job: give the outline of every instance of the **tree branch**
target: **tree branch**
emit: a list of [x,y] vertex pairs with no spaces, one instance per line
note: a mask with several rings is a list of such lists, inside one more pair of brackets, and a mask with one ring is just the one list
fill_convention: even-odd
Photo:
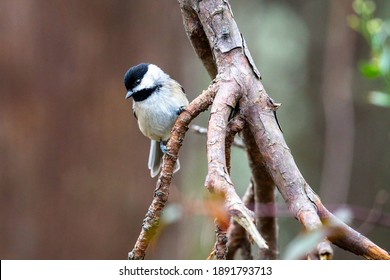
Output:
[[[207,128],[199,126],[200,125],[191,125],[190,128],[190,130],[198,134],[203,135],[206,137],[207,135]],[[241,139],[237,138],[234,138],[232,144],[231,142],[231,146],[232,146],[243,149],[245,148],[243,143]]]
[[215,62],[208,39],[206,35],[197,13],[193,5],[190,0],[185,0],[181,1],[178,1],[181,9],[183,18],[183,22],[185,29],[187,35],[196,53],[202,62],[211,78],[212,79],[216,78],[217,72],[217,68]]
[[[225,206],[229,214],[248,230],[259,247],[267,247],[263,239],[255,228],[252,219],[253,213],[246,208],[236,193],[228,172],[225,154],[225,144],[227,124],[229,116],[233,108],[235,108],[242,93],[236,81],[235,69],[231,67],[229,62],[234,52],[239,52],[243,45],[243,41],[241,35],[238,31],[237,26],[229,26],[235,24],[227,1],[221,3],[206,1],[200,1],[178,0],[183,16],[183,22],[187,34],[193,34],[194,26],[202,25],[204,33],[200,33],[202,41],[206,35],[210,48],[206,52],[211,49],[213,58],[217,67],[220,84],[219,90],[216,96],[211,109],[207,139],[208,173],[205,184],[210,192],[220,194],[225,200]],[[194,39],[199,37],[189,36],[193,46],[198,46]],[[199,54],[199,49],[195,47],[195,51]],[[236,65],[240,66],[240,61],[236,61]],[[211,58],[211,54],[205,57]],[[203,61],[205,65],[209,61]],[[226,71],[219,71],[224,68]],[[197,16],[193,16],[195,12]]]
[[[335,218],[321,203],[301,174],[278,127],[274,112],[277,107],[267,94],[260,80],[260,76],[234,20],[227,0],[178,0],[182,10],[184,26],[193,46],[209,72],[213,76],[216,70],[209,65],[216,66],[219,79],[221,83],[211,109],[207,139],[208,167],[208,174],[206,180],[206,185],[211,192],[216,192],[224,196],[226,209],[234,217],[249,217],[250,211],[243,204],[237,195],[227,169],[225,154],[225,142],[228,117],[232,108],[239,104],[241,114],[247,123],[262,157],[262,161],[272,181],[276,184],[290,211],[308,230],[315,230],[322,227],[322,221],[338,221],[344,234],[340,239],[330,233],[329,239],[335,244],[360,255],[370,258],[377,258],[390,259],[388,253]],[[247,230],[254,224],[250,221],[246,225]],[[194,30],[198,30],[197,36],[193,36]],[[205,48],[206,36],[209,48]],[[262,245],[262,239],[258,247],[267,247]],[[196,43],[200,39],[204,43]],[[212,56],[214,63],[210,62]],[[201,54],[202,49],[205,54]]]
[[[251,244],[249,240],[246,232],[244,228],[237,222],[233,220],[229,227],[227,235],[228,237],[228,253],[226,259],[233,260],[238,249],[241,249],[241,255],[243,259],[248,260],[253,258],[251,251]],[[250,183],[242,199],[245,206],[252,211],[255,209],[253,209],[254,203],[254,199],[253,182]]]
[[278,230],[276,214],[275,191],[275,185],[266,168],[263,162],[262,157],[256,144],[254,137],[248,127],[245,127],[242,133],[252,174],[252,181],[254,185],[254,196],[256,225],[260,233],[266,241],[269,247],[268,249],[259,248],[259,259],[277,259],[279,255],[278,246]]
[[343,249],[364,257],[368,259],[379,259],[390,260],[390,254],[385,250],[381,248],[366,237],[361,234],[342,222],[329,211],[321,202],[318,196],[309,188],[307,191],[308,196],[313,200],[318,209],[318,213],[324,223],[328,223],[337,226],[337,230],[335,230],[328,235],[328,239],[334,244],[338,246]]
[[236,134],[240,132],[243,129],[244,125],[244,121],[241,117],[240,115],[236,115],[233,119],[229,121],[226,134],[225,145],[225,152],[226,164],[228,172],[230,175],[230,171],[231,165],[230,167],[231,155],[231,147],[235,142],[236,144],[235,138]]
[[167,144],[167,147],[170,153],[164,156],[162,170],[158,179],[154,193],[154,197],[143,222],[141,232],[132,251],[128,255],[128,259],[133,260],[140,259],[144,259],[146,250],[151,240],[155,235],[159,224],[162,211],[168,199],[170,185],[173,173],[173,168],[176,162],[179,150],[183,141],[186,132],[191,121],[202,112],[206,110],[212,103],[217,90],[217,84],[212,82],[207,91],[205,91],[190,103],[185,110],[185,111],[180,114],[172,130],[170,139]]
[[[256,144],[248,144],[249,157],[253,164],[252,169],[255,183],[259,189],[267,188],[265,201],[271,201],[269,186],[275,184],[285,201],[290,212],[309,230],[315,230],[321,228],[323,224],[331,224],[327,237],[331,242],[344,249],[370,259],[390,259],[390,254],[339,220],[325,208],[318,197],[304,179],[295,163],[276,121],[275,112],[277,106],[267,94],[260,80],[260,74],[253,62],[245,42],[235,22],[227,0],[178,0],[182,11],[184,26],[195,50],[212,78],[216,77],[216,82],[211,84],[208,89],[195,99],[178,118],[172,130],[170,139],[167,145],[170,154],[164,156],[162,170],[157,182],[153,200],[144,219],[141,232],[133,249],[129,254],[129,259],[143,259],[147,248],[159,224],[161,213],[167,201],[174,167],[179,150],[190,122],[201,112],[207,109],[212,103],[207,138],[208,173],[205,184],[210,191],[223,198],[226,212],[245,228],[260,248],[269,248],[253,223],[253,212],[246,207],[235,191],[234,185],[230,177],[226,157],[226,150],[230,150],[228,130],[229,116],[233,108],[239,107],[240,117],[246,121],[245,129],[251,133]],[[226,255],[225,240],[219,240],[217,244],[222,246],[221,259]],[[332,254],[325,240],[325,246],[321,247],[322,254]],[[218,223],[222,239],[225,235],[227,226],[222,229]],[[247,135],[247,141],[252,139]],[[274,237],[274,230],[270,231]],[[262,199],[259,195],[258,202]]]

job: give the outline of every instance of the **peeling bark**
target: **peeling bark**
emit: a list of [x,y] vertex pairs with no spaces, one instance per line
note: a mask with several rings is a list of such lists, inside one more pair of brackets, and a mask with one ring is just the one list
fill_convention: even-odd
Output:
[[[239,126],[244,132],[244,140],[251,165],[255,197],[258,204],[257,214],[263,216],[264,212],[259,205],[263,203],[274,204],[273,188],[275,184],[292,215],[302,223],[306,230],[328,229],[324,224],[332,224],[331,230],[326,231],[327,240],[320,243],[315,252],[307,253],[325,259],[331,258],[333,253],[328,241],[342,248],[369,259],[390,259],[390,254],[362,235],[340,221],[326,209],[304,178],[299,170],[279,128],[275,113],[278,106],[268,95],[262,84],[260,75],[234,19],[228,0],[178,0],[182,12],[184,28],[195,51],[214,81],[207,91],[194,100],[179,117],[172,131],[171,137],[167,145],[170,155],[164,156],[163,168],[156,186],[155,196],[144,221],[141,233],[133,250],[129,255],[130,259],[144,259],[146,249],[157,228],[160,215],[168,197],[173,167],[190,121],[211,105],[210,116],[207,133],[207,146],[208,172],[205,183],[209,191],[223,198],[226,212],[247,231],[260,248],[261,256],[265,258],[277,258],[277,242],[275,208],[271,208],[271,219],[267,221],[261,217],[257,220],[260,232],[265,236],[266,242],[254,224],[254,212],[247,208],[235,191],[235,187],[229,175],[231,139],[235,132],[229,129],[229,118],[234,108],[239,108],[237,119],[243,120],[243,127]],[[218,222],[217,227],[217,243],[221,259],[226,257],[225,229]]]
[[[209,41],[208,48],[202,48],[196,41],[196,37],[188,36],[195,50],[205,65],[212,65],[212,73],[216,72],[222,83],[213,104],[209,123],[207,148],[208,154],[208,176],[206,180],[207,187],[211,190],[218,189],[225,193],[235,189],[226,170],[224,139],[226,135],[227,117],[231,108],[235,108],[238,102],[242,118],[246,121],[247,127],[253,136],[264,165],[264,170],[277,187],[292,214],[304,225],[307,230],[313,230],[321,228],[324,220],[336,219],[322,204],[317,196],[304,179],[295,162],[279,128],[275,115],[276,105],[267,94],[261,82],[260,74],[254,64],[244,40],[234,20],[230,6],[226,0],[213,1],[179,0],[184,24],[187,34],[191,34],[191,30],[187,24],[191,15],[192,24],[197,20],[198,30],[203,30],[201,38],[202,42]],[[390,259],[388,253],[346,225],[340,222],[340,227],[345,234],[341,239],[330,233],[328,237],[334,244],[368,258]],[[333,253],[330,246],[318,246],[321,250],[317,255],[325,255]],[[227,210],[231,204],[229,200],[230,193],[226,199]],[[206,51],[211,53],[205,56]]]

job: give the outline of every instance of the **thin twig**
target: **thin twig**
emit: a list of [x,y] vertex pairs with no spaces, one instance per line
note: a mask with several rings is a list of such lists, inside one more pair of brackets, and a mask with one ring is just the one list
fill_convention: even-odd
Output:
[[[202,135],[207,136],[207,128],[197,125],[191,125],[190,128],[191,131],[198,134]],[[244,148],[244,146],[243,141],[239,138],[235,137],[233,143],[232,141],[232,146],[242,149]]]
[[192,120],[203,111],[207,109],[212,102],[217,90],[217,84],[213,82],[210,87],[190,103],[187,107],[185,111],[180,114],[172,130],[171,137],[167,144],[167,146],[169,153],[164,156],[162,170],[158,179],[154,193],[154,198],[145,216],[140,234],[132,251],[128,254],[128,258],[132,260],[139,259],[144,259],[146,250],[150,242],[155,235],[160,221],[161,214],[168,199],[171,180],[172,180],[173,168],[176,162],[178,153],[189,125]]

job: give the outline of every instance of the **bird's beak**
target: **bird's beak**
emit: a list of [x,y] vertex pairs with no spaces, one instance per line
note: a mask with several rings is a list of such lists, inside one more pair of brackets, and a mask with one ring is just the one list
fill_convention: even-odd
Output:
[[125,97],[125,99],[126,99],[130,98],[133,94],[133,92],[132,91],[128,91]]

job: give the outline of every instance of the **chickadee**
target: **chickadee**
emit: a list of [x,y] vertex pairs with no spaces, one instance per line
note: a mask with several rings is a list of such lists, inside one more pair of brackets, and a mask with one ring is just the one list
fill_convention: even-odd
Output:
[[[133,97],[133,112],[135,117],[138,121],[139,128],[144,135],[151,139],[151,144],[148,163],[152,178],[160,172],[162,163],[162,155],[167,152],[166,144],[170,136],[171,130],[178,116],[188,104],[188,102],[182,86],[154,64],[142,63],[129,69],[124,76],[124,82],[127,92],[125,99]],[[178,159],[173,172],[179,171],[180,166]]]

